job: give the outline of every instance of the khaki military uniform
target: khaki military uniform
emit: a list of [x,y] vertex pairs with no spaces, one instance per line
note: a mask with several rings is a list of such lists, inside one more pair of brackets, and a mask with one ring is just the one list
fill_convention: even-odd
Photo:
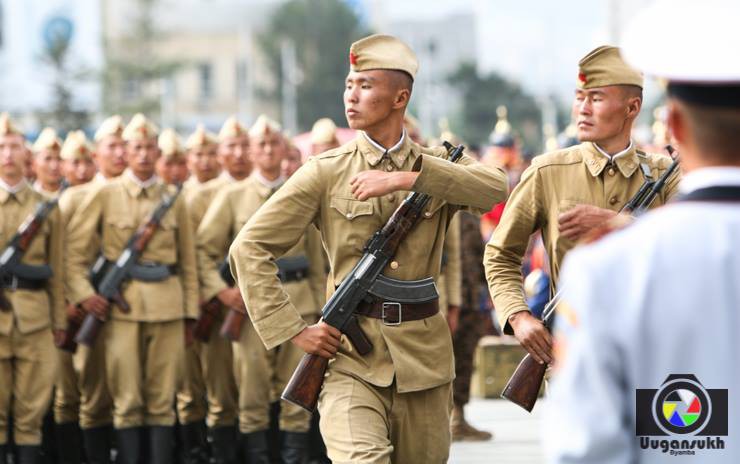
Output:
[[[8,430],[8,415],[12,413],[14,420],[14,438],[17,445],[38,445],[41,441],[41,426],[43,417],[50,403],[56,372],[57,359],[53,342],[52,329],[65,330],[66,323],[63,294],[63,229],[59,212],[56,208],[49,215],[23,257],[22,263],[32,265],[50,265],[54,273],[44,289],[37,290],[4,288],[4,294],[13,307],[11,311],[0,311],[0,444],[6,443]],[[0,188],[0,243],[3,248],[16,232],[23,221],[34,212],[38,204],[47,199],[27,186],[14,195]]]
[[[650,154],[639,156],[633,145],[627,152],[615,158],[612,162],[589,141],[576,146],[535,157],[531,165],[523,174],[520,182],[511,194],[499,224],[487,245],[484,259],[487,278],[499,322],[505,333],[513,333],[508,321],[509,316],[520,311],[529,311],[523,294],[521,269],[522,261],[531,234],[540,229],[549,260],[552,292],[557,284],[559,271],[564,255],[575,246],[574,242],[560,235],[558,228],[558,216],[577,205],[586,204],[616,211],[620,210],[637,192],[645,180],[640,164],[645,163],[656,180],[672,162],[668,156]],[[653,203],[653,207],[663,205],[676,192],[679,176],[673,176]]]
[[[293,298],[289,297],[277,280],[274,258],[296,245],[312,222],[319,228],[331,265],[329,287],[338,286],[362,256],[364,244],[389,218],[406,196],[404,191],[362,201],[356,200],[351,192],[350,179],[364,170],[409,171],[414,167],[421,171],[413,189],[433,196],[416,228],[399,247],[394,260],[383,274],[403,281],[429,277],[438,278],[446,233],[453,214],[465,205],[479,214],[505,198],[507,176],[501,171],[484,166],[465,156],[455,165],[441,159],[446,150],[424,148],[404,137],[399,147],[385,155],[361,133],[354,141],[311,159],[289,179],[240,232],[231,247],[230,258],[255,329],[268,349],[284,344],[307,326]],[[322,434],[326,442],[329,458],[334,462],[446,462],[450,439],[448,426],[454,366],[450,334],[442,313],[425,319],[404,322],[398,326],[386,326],[378,319],[359,316],[359,324],[375,348],[365,356],[359,356],[345,336],[334,361],[330,364],[319,402]]]
[[[239,391],[239,430],[243,434],[267,430],[269,426],[269,404],[275,400],[275,392],[283,389],[301,358],[302,352],[296,347],[289,343],[267,349],[262,344],[251,321],[245,321],[239,341],[234,343],[234,371]],[[201,283],[205,299],[211,299],[227,286],[218,274],[217,268],[228,251],[232,238],[267,200],[274,192],[253,175],[244,181],[224,188],[216,197],[203,219],[197,235],[198,262],[201,268]],[[291,300],[295,302],[302,319],[314,324],[323,305],[325,289],[325,278],[319,235],[314,231],[306,234],[297,244],[286,251],[284,257],[306,256],[309,264],[308,277],[285,283],[285,289]],[[307,432],[309,427],[311,414],[294,405],[282,402],[279,425],[281,430],[292,432]]]
[[[184,200],[180,196],[165,216],[139,261],[178,267],[176,274],[158,282],[131,280],[124,284],[122,295],[131,307],[127,314],[114,304],[102,335],[106,337],[106,374],[114,405],[114,426],[119,429],[149,425],[168,426],[174,424],[175,416],[172,406],[175,395],[177,368],[183,349],[183,319],[197,317],[197,280],[192,229]],[[93,295],[94,291],[87,277],[87,271],[92,263],[88,247],[99,236],[103,255],[109,260],[116,260],[137,228],[160,203],[168,188],[159,182],[144,188],[133,179],[133,174],[127,171],[124,175],[90,192],[71,219],[68,228],[70,232],[67,265],[69,272],[69,299],[76,304]]]
[[[177,393],[177,412],[180,423],[187,424],[207,419],[208,427],[232,426],[236,423],[237,401],[237,390],[234,376],[232,346],[230,342],[218,334],[224,317],[223,311],[214,322],[211,335],[207,344],[196,340],[185,351],[182,384]],[[216,193],[231,182],[227,177],[221,176],[202,184],[192,185],[184,193],[193,230],[197,229],[207,209]]]
[[437,286],[439,294],[439,304],[441,312],[446,316],[450,305],[460,307],[462,300],[462,277],[461,260],[460,237],[460,220],[458,215],[454,215],[450,223],[445,240],[441,271],[437,282]]

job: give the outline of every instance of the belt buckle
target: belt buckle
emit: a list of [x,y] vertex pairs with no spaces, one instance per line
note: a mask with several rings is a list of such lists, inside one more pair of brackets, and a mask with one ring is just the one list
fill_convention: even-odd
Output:
[[[381,319],[384,325],[389,326],[399,326],[402,321],[402,307],[401,303],[397,302],[383,302],[381,309]],[[398,311],[398,320],[394,322],[388,322],[386,319],[386,308],[390,308],[393,307],[397,307]]]

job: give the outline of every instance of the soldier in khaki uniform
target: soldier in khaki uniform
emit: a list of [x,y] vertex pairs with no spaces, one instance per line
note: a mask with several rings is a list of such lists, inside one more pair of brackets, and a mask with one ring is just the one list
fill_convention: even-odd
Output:
[[403,119],[418,65],[413,50],[392,36],[374,35],[354,43],[350,49],[350,68],[344,91],[345,110],[350,127],[361,131],[353,141],[311,159],[255,215],[232,243],[230,258],[255,329],[268,350],[289,341],[307,352],[332,359],[319,401],[322,434],[326,442],[329,458],[336,463],[445,463],[449,452],[449,417],[454,366],[449,328],[441,313],[430,314],[432,305],[406,305],[400,324],[380,319],[380,301],[366,306],[358,315],[359,324],[375,348],[366,356],[360,356],[345,337],[323,322],[311,325],[301,317],[294,299],[288,297],[278,280],[275,259],[299,241],[311,223],[318,225],[331,265],[328,287],[333,290],[362,257],[364,243],[385,223],[410,190],[427,193],[433,197],[417,227],[400,246],[384,275],[397,279],[407,280],[438,276],[445,236],[451,216],[464,205],[480,213],[506,197],[506,175],[500,170],[484,166],[465,156],[456,165],[446,161],[444,148],[424,148],[411,141],[403,129]]
[[337,138],[336,133],[337,128],[334,122],[328,118],[321,118],[315,122],[312,128],[310,136],[311,146],[311,156],[314,156],[324,152],[338,147],[340,144]]
[[163,130],[159,136],[158,141],[158,145],[161,155],[156,164],[156,173],[165,184],[172,185],[179,185],[184,183],[188,177],[187,161],[177,133],[172,129],[168,129]]
[[40,134],[32,146],[33,156],[32,160],[33,168],[36,178],[33,184],[34,189],[48,198],[54,198],[58,195],[63,177],[61,167],[60,151],[62,146],[62,142],[53,128],[47,127]]
[[[50,267],[53,275],[47,280],[26,279],[12,274],[0,278],[0,289],[10,306],[0,308],[0,462],[5,462],[8,436],[8,417],[12,413],[14,420],[14,438],[18,448],[15,462],[23,464],[36,463],[40,453],[42,419],[50,403],[56,371],[56,356],[53,339],[60,339],[65,328],[63,285],[63,233],[59,210],[53,209],[20,261],[25,265]],[[3,250],[26,218],[34,212],[38,203],[47,200],[30,187],[24,178],[25,151],[23,135],[14,127],[6,113],[0,116],[0,245]]]
[[[192,323],[197,315],[197,281],[193,237],[184,199],[178,198],[166,215],[145,249],[137,265],[167,276],[155,281],[147,280],[134,268],[130,279],[122,287],[122,295],[131,307],[127,313],[116,305],[111,305],[109,318],[100,336],[106,337],[106,374],[114,405],[114,423],[121,464],[138,462],[144,431],[149,435],[150,453],[148,462],[171,463],[175,414],[173,409],[179,361],[184,348],[183,341],[192,340]],[[70,300],[102,318],[107,316],[108,302],[96,293],[86,275],[91,264],[89,243],[100,240],[103,255],[110,261],[118,259],[126,243],[136,229],[162,201],[165,195],[174,193],[153,174],[158,155],[157,130],[143,115],[136,114],[123,132],[129,168],[122,176],[91,191],[70,220],[67,265],[70,275]]]
[[[486,247],[485,260],[486,274],[499,322],[505,333],[514,335],[538,362],[551,363],[551,336],[540,320],[532,316],[524,298],[521,265],[531,235],[540,229],[549,259],[552,292],[556,287],[559,268],[564,256],[584,234],[615,216],[638,190],[648,176],[656,179],[672,162],[668,156],[647,154],[638,150],[630,137],[632,124],[641,110],[643,77],[623,61],[617,47],[603,46],[592,51],[580,61],[576,94],[573,109],[581,144],[536,157],[509,198],[501,220]],[[662,205],[675,193],[678,177],[673,177],[653,204]]]
[[93,155],[98,171],[95,181],[110,179],[120,176],[127,167],[125,148],[125,144],[122,135],[125,125],[122,118],[118,115],[114,115],[104,120],[94,135],[95,149]]
[[[80,396],[79,373],[75,365],[73,353],[61,349],[56,351],[58,356],[58,370],[55,388],[53,408],[55,427],[55,436],[58,456],[61,463],[80,463],[82,444],[79,425]],[[92,151],[82,130],[68,133],[61,150],[61,170],[69,186],[61,195],[59,205],[63,226],[66,226],[71,215],[87,191],[85,185],[92,180],[95,174],[95,167],[91,155]],[[81,324],[85,313],[75,305],[67,305],[67,318]],[[93,458],[89,458],[94,463],[100,462]]]
[[[262,115],[250,130],[250,148],[256,169],[247,180],[225,188],[217,195],[198,229],[197,242],[203,297],[207,299],[216,296],[228,307],[245,311],[239,288],[228,288],[219,275],[217,269],[227,253],[232,239],[241,228],[284,182],[280,169],[286,147],[277,125]],[[270,405],[274,398],[274,392],[282,390],[300,359],[302,352],[290,344],[265,348],[259,339],[251,322],[245,322],[239,341],[234,343],[234,367],[239,393],[239,426],[244,449],[243,459],[253,462],[269,462],[267,439]],[[301,316],[310,322],[315,322],[323,302],[325,286],[321,247],[318,234],[310,232],[284,253],[279,262],[283,281],[288,294],[295,303]],[[281,455],[284,463],[300,463],[305,449],[311,414],[289,403],[281,403],[279,427],[283,434]]]

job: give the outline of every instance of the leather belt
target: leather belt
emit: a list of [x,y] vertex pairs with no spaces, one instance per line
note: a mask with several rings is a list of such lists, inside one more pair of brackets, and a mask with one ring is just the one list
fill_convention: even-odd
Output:
[[0,287],[11,290],[21,289],[26,290],[40,290],[45,288],[47,280],[43,279],[28,279],[19,277],[12,275],[8,275],[0,279]]
[[371,303],[361,302],[356,309],[356,314],[378,319],[381,319],[385,325],[399,325],[403,322],[419,320],[433,316],[439,312],[439,307],[438,298],[427,302],[410,304],[386,301],[376,301]]

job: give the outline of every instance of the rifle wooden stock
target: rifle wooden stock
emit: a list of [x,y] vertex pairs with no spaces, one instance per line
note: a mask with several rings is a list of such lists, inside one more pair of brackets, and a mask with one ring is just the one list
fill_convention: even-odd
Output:
[[520,363],[506,385],[501,395],[501,397],[510,401],[531,412],[537,400],[547,367],[547,364],[540,364],[528,353]]
[[242,327],[247,314],[235,309],[230,308],[225,318],[220,331],[221,336],[231,341],[238,341],[240,338]]
[[282,394],[281,398],[306,410],[311,411],[315,410],[328,365],[328,359],[317,355],[309,354],[305,354],[297,367]]
[[57,347],[62,350],[67,351],[74,354],[77,348],[77,344],[75,338],[80,328],[80,324],[74,320],[67,318],[67,326],[62,339],[58,344]]
[[198,319],[195,324],[193,333],[195,338],[205,343],[209,341],[212,328],[216,320],[218,314],[221,308],[221,304],[217,297],[213,297],[208,301],[204,303],[200,306],[200,314]]

